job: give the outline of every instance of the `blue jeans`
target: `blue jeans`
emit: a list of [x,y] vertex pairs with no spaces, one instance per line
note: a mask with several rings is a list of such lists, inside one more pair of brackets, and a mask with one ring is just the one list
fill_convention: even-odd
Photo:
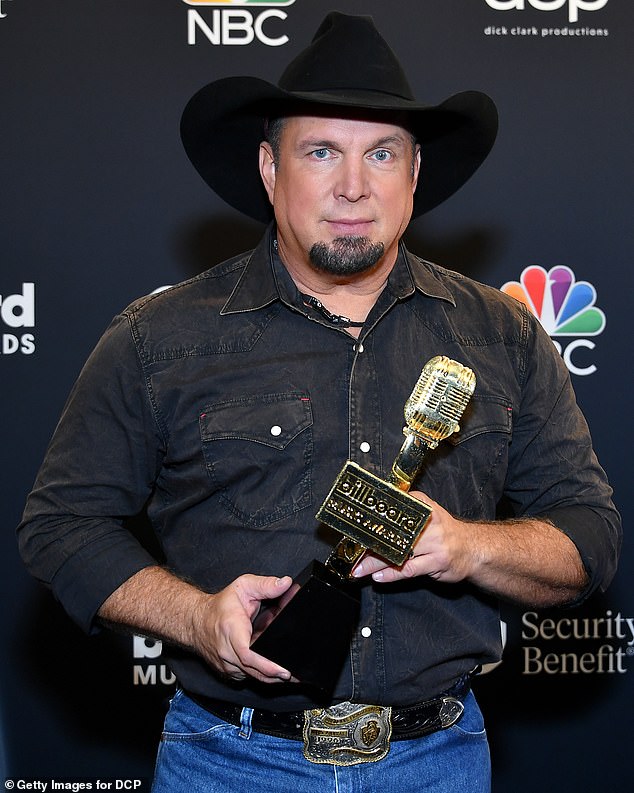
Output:
[[345,767],[313,764],[303,757],[301,741],[281,739],[252,731],[250,726],[251,710],[244,708],[241,727],[231,725],[206,712],[179,690],[172,700],[159,749],[152,793],[302,793],[412,793],[419,790],[428,793],[490,793],[490,765],[488,745],[481,712],[471,692],[466,699],[464,715],[457,725],[416,740],[393,742],[387,757],[377,762]]

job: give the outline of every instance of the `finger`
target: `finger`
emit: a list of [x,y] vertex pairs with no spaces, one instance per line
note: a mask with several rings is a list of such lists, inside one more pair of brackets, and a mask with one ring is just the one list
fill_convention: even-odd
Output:
[[439,505],[425,493],[421,491],[417,490],[410,490],[408,494],[415,498],[425,503],[425,504],[433,509],[438,507]]
[[354,568],[352,574],[354,578],[358,578],[373,574],[389,567],[384,560],[374,556],[366,554],[358,564]]
[[253,678],[265,683],[277,683],[289,681],[291,677],[290,672],[270,660],[247,649],[239,654],[229,647],[220,659],[219,668],[224,676],[234,681],[241,682],[248,678]]
[[239,667],[232,664],[226,664],[226,668],[224,672],[225,676],[231,680],[238,682],[241,682],[247,678],[247,674],[241,669]]
[[241,600],[250,602],[254,601],[258,603],[263,600],[273,600],[279,597],[285,593],[293,583],[290,576],[277,577],[273,576],[258,576],[250,574],[246,574],[237,578],[234,583],[237,592]]
[[419,575],[425,574],[423,563],[423,557],[414,555],[401,566],[388,565],[382,560],[372,557],[368,557],[369,560],[367,566],[365,562],[359,571],[356,567],[352,575],[357,577],[370,575],[375,582],[385,583],[410,578]]
[[417,570],[413,560],[409,560],[402,566],[397,568],[389,566],[383,568],[376,571],[371,574],[372,579],[378,583],[388,583],[413,577],[421,574]]
[[245,669],[249,675],[264,682],[289,682],[292,678],[291,672],[273,661],[251,650],[247,650],[242,656],[241,661],[243,669]]
[[250,631],[240,635],[234,635],[232,639],[232,655],[240,669],[250,676],[264,682],[285,682],[291,679],[291,673],[280,665],[250,649],[251,635]]

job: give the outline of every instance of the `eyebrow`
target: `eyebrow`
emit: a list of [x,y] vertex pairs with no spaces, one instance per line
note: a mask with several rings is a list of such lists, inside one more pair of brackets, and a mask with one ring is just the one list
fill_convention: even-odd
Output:
[[[299,141],[297,144],[297,150],[329,148],[338,149],[340,144],[337,141],[325,139],[306,138]],[[366,150],[370,150],[396,144],[405,146],[408,141],[408,135],[395,134],[385,136],[375,141]]]

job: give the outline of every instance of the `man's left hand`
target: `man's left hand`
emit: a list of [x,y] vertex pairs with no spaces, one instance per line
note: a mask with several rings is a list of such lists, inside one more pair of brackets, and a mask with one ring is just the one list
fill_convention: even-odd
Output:
[[355,568],[353,574],[355,578],[370,575],[377,582],[385,583],[413,577],[427,575],[437,580],[453,583],[463,580],[469,575],[474,550],[467,540],[469,525],[454,518],[443,508],[420,491],[413,491],[409,493],[432,507],[431,519],[413,547],[412,556],[400,567],[392,566],[384,560],[371,554],[365,555]]

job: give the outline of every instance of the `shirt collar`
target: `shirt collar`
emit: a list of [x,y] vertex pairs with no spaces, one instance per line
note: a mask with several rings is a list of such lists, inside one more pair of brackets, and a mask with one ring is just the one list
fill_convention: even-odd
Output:
[[249,254],[244,268],[236,285],[221,311],[221,315],[245,312],[263,308],[280,299],[278,288],[274,277],[272,265],[273,253],[273,224],[270,224],[256,248]]
[[[243,271],[233,291],[221,311],[221,315],[257,310],[265,307],[278,300],[291,304],[295,302],[291,293],[290,277],[277,256],[274,246],[275,234],[274,224],[270,224],[257,246],[248,257]],[[388,280],[389,289],[393,296],[400,300],[408,298],[417,290],[429,297],[448,301],[455,306],[454,297],[440,279],[434,267],[429,263],[410,253],[401,242],[397,260]]]
[[[454,296],[448,288],[445,279],[440,279],[440,273],[443,269],[409,252],[401,241],[399,259],[390,277],[390,286],[393,277],[398,278],[404,278],[398,273],[406,272],[409,277],[409,294],[415,289],[428,297],[447,301],[455,306],[456,304]],[[397,267],[401,261],[401,268]],[[406,297],[403,293],[400,297]]]

